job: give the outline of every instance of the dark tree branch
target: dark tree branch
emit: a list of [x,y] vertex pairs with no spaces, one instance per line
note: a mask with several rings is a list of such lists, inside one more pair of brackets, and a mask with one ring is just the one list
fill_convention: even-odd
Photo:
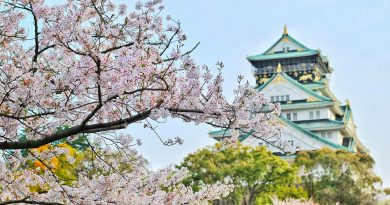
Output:
[[126,44],[118,46],[117,46],[107,49],[103,51],[100,52],[104,54],[115,50],[116,50],[126,47],[128,47],[134,45],[134,42],[131,42]]
[[95,123],[95,124],[80,126],[82,125],[77,125],[67,129],[59,131],[50,135],[48,135],[41,139],[35,140],[30,140],[16,141],[10,142],[8,141],[0,142],[0,149],[23,149],[36,148],[41,146],[55,141],[61,139],[66,138],[70,136],[75,135],[82,133],[87,133],[98,130],[101,131],[107,131],[116,128],[121,125],[125,126],[132,123],[145,119],[150,115],[151,111],[152,110],[148,110],[133,116],[123,119],[118,120],[105,123]]
[[27,204],[34,204],[51,205],[63,205],[62,203],[48,202],[41,201],[27,200],[31,197],[24,197],[26,198],[16,200],[12,200],[1,202],[0,201],[0,205],[18,204],[22,204],[20,203]]
[[[189,55],[191,53],[199,46],[200,42],[198,42],[192,49],[188,51],[181,55],[181,57],[183,57]],[[165,62],[175,60],[174,58],[167,58],[169,59],[164,59],[163,62]]]
[[33,7],[31,2],[29,3],[30,7],[30,11],[33,17],[34,23],[34,35],[35,49],[34,47],[35,53],[33,58],[33,62],[37,62],[37,58],[39,54],[39,38],[38,40],[39,36],[38,25],[38,20],[33,10]]

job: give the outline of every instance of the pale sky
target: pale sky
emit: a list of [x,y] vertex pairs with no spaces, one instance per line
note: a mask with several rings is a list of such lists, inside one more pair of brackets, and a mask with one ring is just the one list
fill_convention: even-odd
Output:
[[[183,28],[189,39],[190,44],[200,43],[198,49],[194,51],[193,56],[199,64],[215,65],[216,61],[222,61],[225,65],[223,76],[225,80],[224,92],[227,97],[231,96],[234,88],[237,76],[241,74],[254,85],[250,64],[246,61],[245,56],[262,53],[269,47],[281,36],[284,24],[287,24],[290,35],[308,47],[314,49],[320,48],[323,55],[328,56],[331,65],[335,70],[331,77],[331,89],[340,101],[344,103],[346,98],[350,100],[355,121],[358,127],[358,134],[363,143],[367,146],[376,161],[375,171],[382,177],[385,186],[390,186],[390,165],[389,161],[390,151],[389,143],[390,113],[390,87],[389,82],[390,70],[389,66],[390,54],[390,1],[382,0],[351,0],[347,1],[327,0],[278,0],[268,1],[242,0],[238,1],[226,0],[165,0],[166,10],[173,18],[181,20]],[[212,145],[215,141],[207,137],[207,133],[211,128],[207,126],[188,125],[178,120],[169,120],[168,123],[159,125],[159,130],[161,137],[166,138],[179,136],[184,139],[184,144],[180,146],[167,147],[161,144],[155,136],[131,125],[129,130],[134,137],[143,139],[144,144],[137,149],[149,160],[153,168],[161,168],[181,161],[185,155],[207,145]]]

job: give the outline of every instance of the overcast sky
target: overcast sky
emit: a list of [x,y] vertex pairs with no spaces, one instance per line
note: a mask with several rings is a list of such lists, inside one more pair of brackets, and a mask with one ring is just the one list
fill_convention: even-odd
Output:
[[[245,57],[249,55],[262,53],[269,47],[281,36],[284,23],[288,26],[289,34],[308,47],[314,49],[321,49],[323,55],[328,56],[331,65],[335,70],[331,77],[331,88],[340,101],[344,103],[346,98],[350,100],[358,130],[359,137],[369,149],[376,162],[376,172],[383,178],[385,186],[390,186],[390,165],[389,161],[390,151],[389,143],[390,111],[390,87],[389,82],[390,70],[389,64],[390,54],[390,1],[374,0],[370,1],[362,0],[345,1],[329,0],[276,0],[272,1],[248,0],[233,1],[229,0],[165,0],[166,12],[173,17],[181,20],[183,28],[189,39],[190,44],[200,43],[198,49],[194,51],[193,56],[199,64],[213,65],[218,61],[223,61],[225,65],[223,75],[225,79],[224,90],[226,96],[231,96],[238,75],[242,74],[254,85],[254,79],[251,73],[251,68]],[[144,143],[138,150],[150,161],[153,168],[160,168],[175,163],[179,163],[185,155],[207,145],[211,145],[215,142],[207,137],[207,133],[211,128],[207,126],[198,126],[185,124],[177,120],[171,120],[166,124],[159,125],[159,130],[163,138],[181,136],[184,140],[184,144],[180,146],[167,147],[159,143],[156,137],[133,126],[128,129],[134,137],[141,137]]]

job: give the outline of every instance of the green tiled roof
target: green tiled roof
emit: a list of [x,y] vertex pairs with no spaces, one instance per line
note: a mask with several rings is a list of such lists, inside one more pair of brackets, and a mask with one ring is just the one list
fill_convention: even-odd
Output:
[[278,43],[284,39],[282,38],[287,38],[289,42],[290,41],[294,43],[298,46],[303,50],[310,50],[310,49],[301,43],[296,40],[287,33],[283,33],[283,35],[268,49],[262,54],[265,54],[270,53],[271,50],[278,44],[280,44]]
[[[211,131],[209,132],[209,136],[213,138],[218,140],[219,139],[223,137],[230,137],[231,135],[231,134],[230,130],[222,129],[221,130]],[[241,142],[253,134],[253,131],[248,133],[244,133],[240,131],[240,137],[237,139]]]
[[316,90],[321,89],[325,87],[325,84],[317,83],[311,83],[303,85],[309,89],[314,90]]
[[[280,59],[287,58],[302,57],[314,55],[321,53],[317,50],[312,50],[307,47],[299,42],[289,35],[287,34],[283,34],[272,46],[263,53],[261,54],[249,56],[246,58],[250,61],[258,61],[265,60]],[[279,53],[271,53],[270,51],[275,47],[282,41],[285,39],[286,37],[288,42],[289,41],[293,43],[298,47],[300,48],[299,51],[294,51]]]
[[224,129],[219,129],[221,130],[210,131],[208,134],[212,137],[217,137],[230,136],[230,130]]
[[[344,115],[339,119],[341,120],[346,124],[352,119],[351,117],[352,113],[352,109],[351,109],[350,105],[346,104],[348,105],[340,106],[340,108],[344,111]],[[356,133],[355,134],[351,133],[351,137],[353,137],[354,141],[357,146],[357,148],[363,150],[364,152],[368,152],[369,151],[363,144],[360,140],[361,139],[357,138]],[[348,130],[347,128],[346,131]]]
[[327,85],[328,84],[324,81],[328,81],[327,80],[326,78],[322,78],[320,81],[316,82],[312,82],[304,84],[305,87],[311,90],[318,90],[326,87]]
[[[327,145],[336,149],[341,149],[353,152],[352,150],[332,142],[302,127],[292,122],[281,116],[279,116],[279,119],[283,122],[287,124],[291,127],[295,128],[303,132],[309,136],[310,137]],[[220,129],[222,130],[218,130],[209,132],[209,136],[214,138],[218,140],[224,136],[226,137],[230,137],[230,130]],[[253,134],[253,132],[249,132],[251,133],[246,133],[240,136],[239,139],[241,142]]]
[[290,103],[285,104],[281,104],[282,111],[283,110],[287,110],[300,109],[313,108],[324,107],[333,106],[334,104],[334,102],[332,101],[320,101],[318,102],[310,102],[294,103],[288,104]]
[[345,108],[344,112],[343,121],[344,123],[348,123],[349,119],[350,121],[351,110],[349,105],[346,105]]
[[328,120],[313,120],[301,122],[293,122],[299,125],[301,127],[305,129],[307,129],[311,131],[315,131],[334,130],[343,129],[344,127],[344,123],[340,121],[332,120],[326,119]]
[[319,51],[313,50],[309,50],[305,51],[288,52],[280,53],[262,54],[250,56],[246,56],[249,61],[256,61],[265,60],[280,59],[289,58],[302,57],[315,55],[320,53]]

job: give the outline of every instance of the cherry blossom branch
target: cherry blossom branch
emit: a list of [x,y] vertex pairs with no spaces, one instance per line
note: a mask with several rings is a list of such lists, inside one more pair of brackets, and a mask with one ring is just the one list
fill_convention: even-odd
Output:
[[[129,11],[126,4],[116,4],[111,0],[93,1],[89,0],[67,1],[48,6],[44,1],[28,0],[0,0],[0,114],[0,153],[9,153],[0,163],[0,200],[8,204],[16,201],[3,201],[10,199],[17,200],[21,203],[39,203],[49,199],[66,204],[125,204],[130,201],[136,204],[176,204],[203,203],[228,194],[232,189],[227,180],[204,188],[197,192],[180,183],[186,176],[187,170],[170,168],[152,172],[144,168],[144,162],[130,148],[132,138],[128,135],[116,137],[116,131],[134,123],[153,120],[166,122],[168,118],[179,118],[197,123],[209,123],[234,129],[243,127],[271,133],[274,126],[258,107],[266,103],[264,97],[257,93],[249,86],[239,85],[235,92],[236,98],[232,103],[227,102],[222,93],[221,63],[216,76],[205,66],[200,66],[190,56],[199,43],[187,52],[182,52],[187,38],[181,29],[181,24],[167,16],[162,19],[161,12],[164,7],[159,0],[137,2],[134,10]],[[50,168],[37,172],[32,168],[25,168],[26,160],[37,160],[32,156],[23,157],[24,149],[45,149],[46,145],[61,139],[71,142],[74,138],[91,132],[93,144],[102,139],[103,149],[91,151],[92,158],[103,158],[89,163],[105,174],[80,171],[78,178],[71,186],[57,183]],[[29,189],[38,182],[40,186],[48,185],[53,189],[41,194]],[[51,150],[38,156],[46,167]],[[131,170],[119,173],[111,170],[121,170],[122,163],[130,163]],[[25,21],[32,22],[29,28]],[[159,133],[151,126],[153,132]]]
[[0,142],[0,149],[23,149],[36,148],[49,143],[74,135],[81,133],[88,133],[92,131],[97,131],[98,128],[100,132],[111,130],[117,128],[124,128],[119,125],[127,125],[147,118],[150,114],[151,110],[148,110],[132,117],[115,121],[104,123],[99,123],[88,125],[80,125],[56,132],[41,139],[35,140],[26,140],[9,142],[9,141]]

